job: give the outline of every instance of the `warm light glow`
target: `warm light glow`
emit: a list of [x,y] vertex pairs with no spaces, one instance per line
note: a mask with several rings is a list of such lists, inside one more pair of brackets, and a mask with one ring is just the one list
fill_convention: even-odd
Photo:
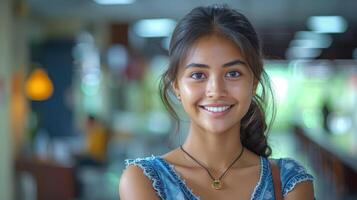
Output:
[[27,95],[31,100],[40,101],[46,100],[52,95],[53,91],[53,85],[51,81],[46,72],[42,69],[38,68],[33,71],[30,75],[26,83],[26,93]]

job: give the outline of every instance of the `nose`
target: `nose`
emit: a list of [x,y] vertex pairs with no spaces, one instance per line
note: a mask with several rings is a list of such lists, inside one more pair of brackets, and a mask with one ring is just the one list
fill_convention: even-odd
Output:
[[224,97],[227,95],[227,91],[225,81],[220,77],[213,77],[209,79],[206,88],[206,96],[213,99],[217,99],[223,97]]

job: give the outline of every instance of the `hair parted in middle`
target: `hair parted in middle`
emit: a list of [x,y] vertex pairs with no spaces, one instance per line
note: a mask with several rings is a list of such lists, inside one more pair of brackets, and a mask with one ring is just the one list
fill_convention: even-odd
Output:
[[[251,24],[245,16],[237,11],[228,7],[229,6],[214,4],[216,5],[195,8],[179,21],[173,33],[169,48],[169,67],[162,76],[160,82],[160,96],[166,108],[176,120],[179,127],[179,118],[173,107],[172,97],[174,94],[172,85],[176,80],[179,67],[196,41],[204,36],[217,35],[223,37],[233,42],[241,51],[256,80],[260,86],[260,91],[255,93],[247,113],[241,120],[241,126],[240,135],[243,146],[260,156],[267,157],[271,155],[271,149],[267,142],[267,134],[275,117],[275,109],[272,91],[269,78],[263,67],[263,58],[261,46],[257,33]],[[268,92],[270,92],[272,100],[271,105],[272,112],[269,125],[266,121],[266,113],[269,103],[269,99]]]

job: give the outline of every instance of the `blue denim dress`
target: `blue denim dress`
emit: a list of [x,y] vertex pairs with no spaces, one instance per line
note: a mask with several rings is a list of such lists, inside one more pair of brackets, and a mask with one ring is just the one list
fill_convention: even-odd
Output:
[[[167,200],[200,200],[199,196],[195,195],[193,191],[186,185],[184,181],[175,170],[173,165],[170,164],[162,158],[157,156],[151,156],[151,157],[132,159],[125,160],[126,167],[133,165],[140,167],[144,173],[152,182],[153,187],[160,199]],[[277,159],[276,161],[280,169],[281,182],[283,195],[284,197],[299,183],[305,181],[313,181],[313,177],[306,171],[307,170],[294,160],[287,158],[282,159]],[[272,176],[268,158],[260,157],[261,166],[260,177],[258,182],[251,196],[251,200],[274,200],[275,198]]]

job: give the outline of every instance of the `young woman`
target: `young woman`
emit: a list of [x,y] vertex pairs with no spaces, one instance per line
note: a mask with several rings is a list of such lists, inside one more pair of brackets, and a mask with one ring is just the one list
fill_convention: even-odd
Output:
[[[272,154],[265,135],[268,129],[265,119],[266,95],[266,87],[269,87],[263,65],[261,49],[256,32],[248,20],[240,13],[225,6],[216,5],[195,8],[179,22],[173,34],[169,50],[170,62],[168,69],[162,78],[161,87],[162,98],[169,111],[176,116],[171,98],[173,93],[181,103],[191,122],[186,140],[181,146],[162,156],[155,156],[126,161],[127,167],[121,178],[119,189],[121,200],[152,200],[156,199],[175,200],[183,199],[188,200],[213,200],[220,199],[224,200],[275,199],[280,195],[287,200],[302,199],[306,200],[313,199],[313,177],[300,165],[292,159],[280,159],[274,160],[279,171],[278,175],[281,191],[275,193],[272,172],[273,166],[267,158]],[[257,92],[258,84],[262,89]]]

